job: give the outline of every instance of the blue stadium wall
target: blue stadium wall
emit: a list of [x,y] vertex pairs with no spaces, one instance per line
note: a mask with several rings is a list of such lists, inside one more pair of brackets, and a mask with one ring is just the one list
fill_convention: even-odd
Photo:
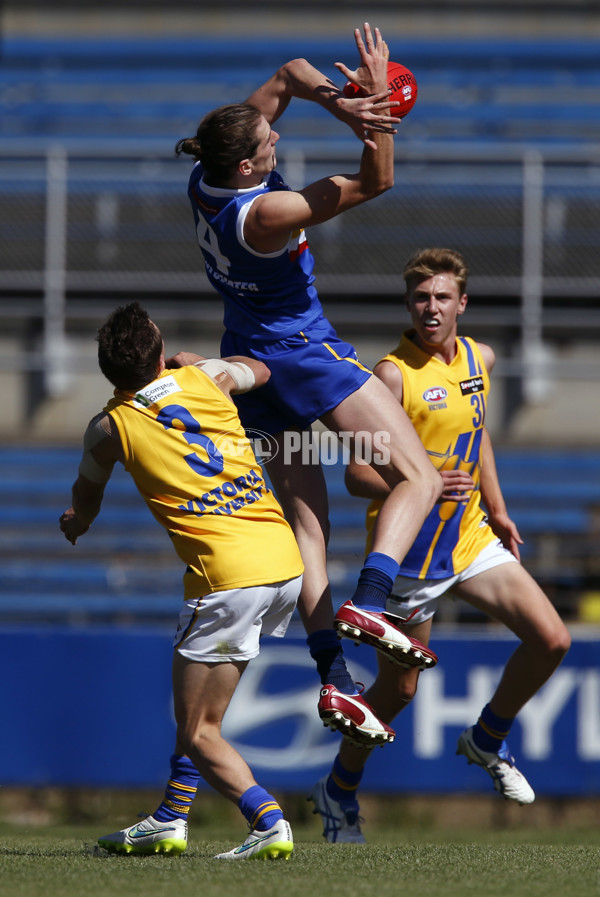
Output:
[[[136,629],[99,626],[53,626],[41,627],[0,626],[0,653],[5,667],[0,707],[4,736],[0,741],[0,783],[6,786],[163,787],[175,736],[170,687],[171,636],[167,629]],[[396,720],[396,743],[375,753],[364,778],[364,790],[375,792],[489,793],[491,780],[455,754],[456,739],[464,727],[474,722],[516,643],[512,636],[503,637],[490,627],[455,629],[450,633],[440,626],[431,644],[441,657],[437,667],[421,675],[419,693],[411,707]],[[249,665],[226,718],[225,735],[246,757],[259,781],[269,789],[302,793],[329,768],[340,738],[321,725],[316,710],[319,683],[303,637],[294,635],[283,640],[265,639],[260,656]],[[560,669],[523,711],[510,739],[511,748],[539,796],[591,796],[600,794],[600,643],[597,632],[581,632]],[[374,651],[344,642],[354,677],[368,684],[375,675]]]

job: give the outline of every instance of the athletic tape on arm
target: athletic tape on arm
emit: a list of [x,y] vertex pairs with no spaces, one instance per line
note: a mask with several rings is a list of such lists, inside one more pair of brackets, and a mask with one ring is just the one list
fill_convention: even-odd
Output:
[[251,368],[243,362],[229,362],[223,359],[211,358],[196,363],[196,366],[202,369],[211,379],[215,380],[219,374],[226,373],[230,375],[234,381],[238,392],[246,392],[252,389],[255,385],[255,375]]
[[112,470],[102,466],[93,458],[92,449],[110,434],[108,415],[100,414],[91,421],[85,432],[83,442],[83,452],[79,468],[79,474],[95,484],[104,485],[110,478]]

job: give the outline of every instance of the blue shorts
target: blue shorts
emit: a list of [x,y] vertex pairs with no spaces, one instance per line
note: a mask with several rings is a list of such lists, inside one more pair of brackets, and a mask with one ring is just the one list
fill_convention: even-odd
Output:
[[248,430],[258,430],[273,436],[284,430],[294,428],[304,429],[339,404],[372,376],[372,372],[358,361],[355,348],[340,339],[327,319],[321,316],[296,334],[277,341],[253,340],[228,330],[224,335],[221,344],[221,356],[243,355],[252,357],[264,362],[271,370],[271,377],[265,385],[251,392],[234,396],[243,426]]

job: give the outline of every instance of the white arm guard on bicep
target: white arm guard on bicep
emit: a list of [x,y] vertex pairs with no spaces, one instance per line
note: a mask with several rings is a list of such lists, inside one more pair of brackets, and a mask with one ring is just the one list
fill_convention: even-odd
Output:
[[91,421],[85,432],[83,442],[83,452],[79,468],[79,473],[88,480],[99,485],[105,485],[110,478],[112,470],[102,466],[95,459],[92,453],[93,449],[104,439],[110,436],[110,426],[108,422],[108,415],[100,414]]
[[246,364],[242,362],[229,362],[223,359],[211,358],[196,363],[196,366],[203,370],[211,379],[215,380],[219,374],[226,373],[230,375],[236,384],[236,392],[242,393],[251,390],[255,385],[255,375],[251,368]]

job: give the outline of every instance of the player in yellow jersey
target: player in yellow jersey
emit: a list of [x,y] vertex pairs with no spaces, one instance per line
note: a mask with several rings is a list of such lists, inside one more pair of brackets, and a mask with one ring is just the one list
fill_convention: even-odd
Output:
[[[413,326],[403,333],[400,345],[377,365],[375,372],[403,406],[444,481],[444,490],[401,565],[385,610],[411,636],[427,646],[437,601],[449,591],[510,628],[521,642],[506,664],[500,683],[476,723],[460,735],[457,752],[490,773],[496,790],[521,804],[531,803],[535,796],[525,777],[517,770],[505,742],[517,713],[553,673],[569,649],[570,637],[555,608],[520,563],[518,530],[508,514],[498,480],[490,437],[484,425],[489,379],[495,360],[493,349],[457,334],[458,317],[467,309],[467,266],[461,254],[448,249],[427,249],[416,254],[405,266],[406,302]],[[369,752],[343,742],[331,773],[316,784],[311,796],[324,822],[324,834],[328,841],[364,843],[358,819],[357,790]],[[364,696],[380,718],[389,724],[412,699],[416,691],[419,671],[388,662],[380,649],[377,679]],[[373,499],[366,516],[369,532],[389,489],[374,469],[352,460],[347,469],[346,483],[352,494]],[[354,638],[353,626],[346,626],[339,634]]]
[[303,565],[293,533],[264,479],[231,397],[266,383],[270,370],[261,362],[250,358],[206,359],[183,352],[173,358],[167,370],[161,333],[137,302],[116,310],[98,332],[100,368],[115,388],[114,396],[85,432],[83,456],[72,493],[72,506],[61,515],[60,528],[74,546],[99,513],[105,488],[116,462],[122,462],[158,522],[164,526],[185,566],[183,603],[174,640],[173,687],[177,737],[165,799],[153,815],[126,829],[98,840],[110,852],[139,853],[181,853],[187,845],[187,813],[196,791],[199,773],[213,788],[238,805],[252,830],[242,845],[218,858],[289,857],[293,847],[291,830],[277,801],[258,785],[243,757],[221,736],[221,721],[248,661],[258,654],[260,634],[284,635],[301,590]]

